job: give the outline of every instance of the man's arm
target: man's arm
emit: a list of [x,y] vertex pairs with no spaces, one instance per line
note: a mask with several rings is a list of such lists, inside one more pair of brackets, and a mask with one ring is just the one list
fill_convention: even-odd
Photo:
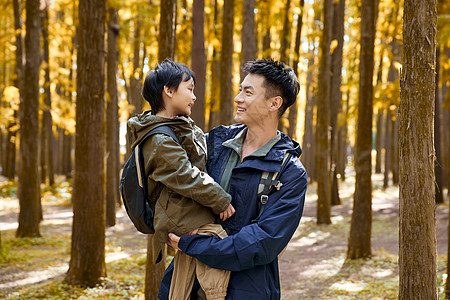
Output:
[[160,182],[170,189],[183,196],[194,200],[204,206],[209,207],[217,214],[225,211],[229,206],[232,197],[224,191],[207,173],[203,172],[196,167],[192,165],[185,150],[169,136],[159,135],[156,140],[154,135],[144,145],[144,152],[151,153],[148,162],[151,166],[145,168],[151,170],[149,176],[155,181]]
[[[303,168],[302,172],[291,181],[284,184],[280,191],[274,192],[270,197],[277,197],[271,205],[267,205],[258,223],[245,226],[236,234],[223,239],[211,236],[182,236],[179,241],[178,246],[183,252],[196,258],[211,267],[225,270],[236,271],[252,268],[257,265],[262,265],[267,264],[274,260],[287,244],[297,228],[303,211],[307,181],[306,173]],[[293,171],[288,168],[285,173]]]

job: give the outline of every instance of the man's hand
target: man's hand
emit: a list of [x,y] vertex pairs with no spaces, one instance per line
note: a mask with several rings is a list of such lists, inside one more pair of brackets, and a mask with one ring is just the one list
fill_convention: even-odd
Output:
[[235,211],[234,207],[230,204],[226,210],[222,212],[221,212],[219,216],[222,221],[224,221],[232,216],[235,212]]
[[[178,243],[180,239],[180,237],[172,233],[169,233],[169,239],[167,242],[168,245],[176,249],[180,250],[178,247]],[[198,233],[199,229],[200,228],[197,228],[187,233],[183,234],[184,235],[194,235]]]
[[178,245],[180,238],[180,237],[172,233],[169,233],[169,240],[167,242],[168,245],[178,250],[180,250],[178,246]]

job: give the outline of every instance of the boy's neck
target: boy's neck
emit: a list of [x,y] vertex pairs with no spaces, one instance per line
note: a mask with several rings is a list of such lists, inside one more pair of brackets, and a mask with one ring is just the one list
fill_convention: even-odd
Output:
[[164,109],[164,110],[157,111],[159,112],[155,114],[157,116],[167,118],[172,118],[176,117],[176,115],[168,109]]

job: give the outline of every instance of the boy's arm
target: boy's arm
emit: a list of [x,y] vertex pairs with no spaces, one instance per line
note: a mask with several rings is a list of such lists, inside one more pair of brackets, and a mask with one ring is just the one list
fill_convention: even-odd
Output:
[[285,183],[280,191],[275,192],[271,196],[276,198],[271,205],[267,205],[258,223],[245,226],[237,233],[231,236],[222,239],[211,236],[202,236],[198,235],[188,236],[182,236],[177,246],[185,253],[194,257],[213,268],[236,271],[252,268],[257,265],[262,265],[267,264],[274,260],[288,243],[297,228],[302,214],[307,183],[306,171],[301,174],[292,181]]
[[173,191],[181,195],[192,199],[204,206],[210,207],[216,215],[226,210],[229,205],[232,197],[224,191],[207,173],[203,172],[191,164],[185,150],[176,142],[171,137],[161,134],[157,134],[149,138],[144,145],[144,153],[151,153],[146,163],[150,165],[150,171],[149,175],[155,182],[160,182]]

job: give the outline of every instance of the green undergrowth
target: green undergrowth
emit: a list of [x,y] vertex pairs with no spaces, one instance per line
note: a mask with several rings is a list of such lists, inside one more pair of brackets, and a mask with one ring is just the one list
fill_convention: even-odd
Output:
[[17,182],[13,180],[8,180],[10,181],[6,181],[0,182],[0,197],[17,197]]

